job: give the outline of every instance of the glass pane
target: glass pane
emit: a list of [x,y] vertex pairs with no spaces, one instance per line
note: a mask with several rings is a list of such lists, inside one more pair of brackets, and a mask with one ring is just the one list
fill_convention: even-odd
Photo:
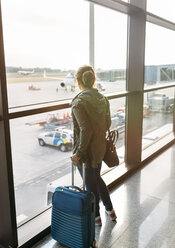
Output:
[[110,100],[110,101],[111,120],[112,120],[111,126],[110,128],[111,130],[116,129],[119,131],[119,138],[116,145],[117,149],[117,151],[121,164],[124,160],[125,150],[125,142],[124,144],[125,138],[125,120],[126,122],[125,115],[125,103],[126,99],[124,98],[118,98],[120,99]]
[[8,95],[9,107],[45,102],[66,98],[72,98],[78,91],[78,87],[75,87],[73,75],[75,70],[81,65],[89,63],[89,3],[82,0],[63,0],[59,1],[55,0],[48,0],[44,1],[40,0],[35,1],[33,0],[17,0],[13,1],[7,0],[2,0],[3,27],[4,33],[5,57],[6,63]]
[[172,132],[173,130],[173,121],[174,99],[174,88],[170,88],[166,89],[149,92],[144,94],[144,98],[143,125],[142,149],[142,151],[159,141],[168,134]]
[[105,93],[117,91],[122,91],[126,89],[126,64],[127,42],[127,15],[122,14],[112,10],[99,6],[95,6],[95,21],[94,19],[95,27],[95,67],[97,75],[97,83],[99,82],[102,86]]
[[175,16],[174,14],[175,4],[174,0],[147,0],[147,11],[151,12],[152,13],[164,18],[170,21],[175,22]]
[[170,83],[175,82],[175,51],[174,47],[175,41],[175,32],[158,26],[153,24],[147,23],[146,26],[146,41],[145,64],[145,87],[155,84]]

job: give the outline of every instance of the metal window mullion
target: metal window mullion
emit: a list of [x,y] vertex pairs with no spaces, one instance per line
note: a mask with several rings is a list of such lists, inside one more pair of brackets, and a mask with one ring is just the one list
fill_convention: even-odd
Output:
[[173,115],[173,132],[175,136],[175,87],[174,90],[174,102]]
[[[16,110],[16,112],[14,107],[13,110],[15,112],[10,112],[9,115],[9,119],[14,119],[37,114],[40,114],[52,111],[60,110],[68,108],[70,108],[70,101],[68,102],[63,103],[65,104],[57,104],[52,106],[40,107],[34,109],[20,110]],[[125,91],[124,92],[108,94],[105,95],[109,100],[118,98],[125,97],[130,94],[132,93]],[[135,92],[131,94],[136,94],[136,92]],[[20,108],[22,108],[21,106]],[[17,109],[19,108],[15,108]],[[38,104],[37,105],[38,107]]]
[[[69,108],[71,100],[69,98],[69,100],[61,102],[58,102],[58,103],[51,106],[48,106],[49,104],[49,102],[47,103],[33,104],[29,105],[9,108],[9,119],[20,118],[18,117],[26,116],[48,112],[56,110],[60,110],[62,109]],[[104,94],[109,100],[128,96],[132,94],[138,94],[138,91],[130,91],[132,92],[127,91],[122,91],[124,92]],[[175,83],[170,83],[172,84],[165,84],[158,86],[157,85],[155,86],[148,87],[143,90],[143,94],[144,93],[152,91],[164,89],[168,88],[175,87]],[[18,111],[19,108],[24,109],[29,107],[34,107],[34,109],[29,109],[21,111]],[[55,103],[58,101],[54,101],[52,102],[54,103],[50,102],[51,104]],[[46,107],[42,107],[43,104],[46,105],[48,105]],[[3,117],[0,117],[0,121],[2,118]],[[40,106],[37,108],[35,107]]]
[[87,1],[94,4],[105,7],[111,9],[118,11],[125,14],[129,14],[133,12],[135,12],[139,9],[137,7],[133,6],[130,4],[120,0],[85,0]]
[[10,135],[9,127],[8,110],[7,96],[6,77],[5,65],[4,52],[3,37],[2,26],[1,5],[0,7],[0,114],[1,118],[0,123],[0,178],[0,243],[5,247],[17,247],[18,243],[17,238],[16,212],[15,208],[14,185],[13,181],[12,158],[11,154]]
[[[133,14],[128,17],[128,49],[127,72],[127,90],[130,92],[137,92],[136,96],[132,94],[127,97],[127,103],[126,101],[127,109],[126,127],[125,144],[125,161],[128,167],[134,167],[141,162],[142,144],[142,131],[143,109],[143,99],[144,77],[144,67],[145,45],[145,33],[146,17],[145,10],[146,6],[146,2],[142,0],[142,6],[143,10]],[[131,0],[131,3],[137,6],[141,5],[139,0]]]
[[163,18],[153,14],[149,12],[146,12],[147,18],[146,16],[146,21],[156,25],[158,25],[165,28],[175,31],[175,23],[167,20]]
[[40,114],[53,111],[69,108],[70,108],[70,104],[66,103],[64,104],[63,104],[51,106],[36,108],[34,109],[22,110],[11,112],[9,114],[9,119],[13,119],[22,117],[29,116],[33,115]]
[[170,83],[172,84],[165,84],[158,86],[154,86],[148,87],[144,89],[144,93],[145,93],[158,90],[170,88],[174,88],[175,87],[175,83]]

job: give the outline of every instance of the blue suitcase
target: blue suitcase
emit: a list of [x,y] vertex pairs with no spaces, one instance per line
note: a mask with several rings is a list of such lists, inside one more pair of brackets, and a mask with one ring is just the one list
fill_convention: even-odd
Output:
[[51,234],[53,238],[61,244],[71,248],[87,248],[95,246],[95,199],[93,193],[88,193],[90,192],[85,191],[85,169],[83,164],[83,190],[75,186],[74,185],[74,167],[72,164],[72,186],[57,187],[53,195],[52,202],[52,211],[51,230]]

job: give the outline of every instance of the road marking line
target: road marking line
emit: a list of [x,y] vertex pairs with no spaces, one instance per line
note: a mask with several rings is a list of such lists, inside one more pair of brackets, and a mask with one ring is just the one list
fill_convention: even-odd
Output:
[[30,180],[30,181],[24,183],[26,184],[30,184],[34,183],[34,180]]
[[41,180],[40,180],[36,181],[34,182],[37,183],[41,182]]

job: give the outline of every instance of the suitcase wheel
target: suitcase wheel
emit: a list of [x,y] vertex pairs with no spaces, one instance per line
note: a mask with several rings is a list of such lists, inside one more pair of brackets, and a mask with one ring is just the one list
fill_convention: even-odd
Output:
[[95,239],[90,247],[91,248],[95,248],[96,246],[96,241]]

